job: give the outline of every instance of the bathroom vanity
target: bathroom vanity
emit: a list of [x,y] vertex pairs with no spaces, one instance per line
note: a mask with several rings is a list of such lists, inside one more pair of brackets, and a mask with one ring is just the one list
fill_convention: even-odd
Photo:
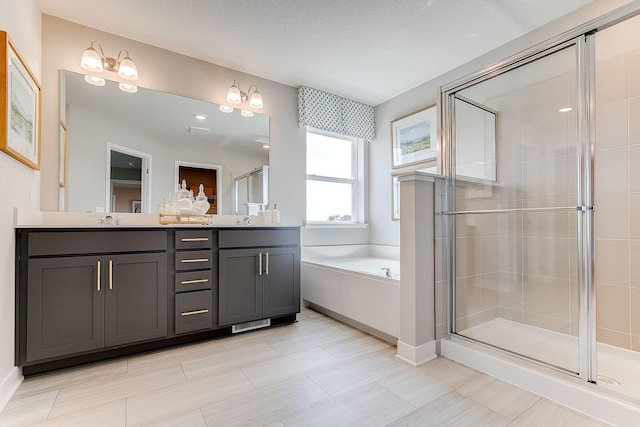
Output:
[[213,227],[209,226],[85,227],[41,227],[16,228],[16,364],[22,367],[25,375],[181,343],[220,336],[268,324],[273,325],[295,321],[295,316],[300,310],[300,232],[298,227]]

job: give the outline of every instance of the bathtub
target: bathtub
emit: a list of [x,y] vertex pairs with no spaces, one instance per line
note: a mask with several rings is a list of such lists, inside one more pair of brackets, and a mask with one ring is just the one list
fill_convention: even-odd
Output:
[[[399,247],[376,245],[346,245],[342,246],[314,246],[302,248],[301,271],[301,295],[305,305],[322,312],[395,344],[398,336],[399,320],[400,265],[399,258]],[[391,277],[387,277],[387,269],[389,269]]]

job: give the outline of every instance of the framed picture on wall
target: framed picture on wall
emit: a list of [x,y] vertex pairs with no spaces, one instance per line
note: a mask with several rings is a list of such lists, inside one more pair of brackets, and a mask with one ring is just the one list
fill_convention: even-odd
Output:
[[67,159],[67,130],[65,124],[60,120],[59,131],[59,187],[65,187],[66,183]]
[[139,200],[135,200],[131,201],[131,213],[141,213],[141,201]]
[[0,149],[11,156],[33,169],[40,169],[40,125],[41,103],[41,89],[39,84],[6,32],[0,30],[0,135]]
[[391,122],[392,168],[398,168],[420,163],[436,158],[437,154],[437,108],[435,104],[392,121]]

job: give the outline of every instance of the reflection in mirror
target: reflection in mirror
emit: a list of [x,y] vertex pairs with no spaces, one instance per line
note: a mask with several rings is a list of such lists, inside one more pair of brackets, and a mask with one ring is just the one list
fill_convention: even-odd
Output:
[[[256,113],[252,118],[242,117],[239,110],[228,113],[220,112],[219,105],[142,88],[136,94],[119,91],[117,82],[108,81],[102,88],[85,83],[83,75],[61,70],[61,118],[67,128],[68,157],[67,162],[68,178],[64,204],[68,211],[114,211],[126,208],[127,213],[139,205],[142,212],[155,213],[165,197],[177,190],[176,164],[202,163],[218,167],[215,185],[206,185],[205,193],[210,200],[214,200],[218,214],[232,214],[236,203],[233,185],[235,179],[269,163],[269,116]],[[140,169],[140,188],[136,196],[116,193],[115,204],[112,196],[111,151],[108,147],[119,147],[116,151],[132,156],[147,159]],[[199,182],[187,183],[197,192]],[[207,116],[202,120],[195,118],[199,114]],[[116,157],[116,167],[123,166]],[[145,177],[148,181],[145,189]]]
[[250,172],[235,178],[234,183],[235,193],[236,197],[235,214],[250,215],[255,215],[260,209],[260,205],[265,206],[268,202],[268,184],[269,166],[263,166]]
[[471,100],[455,95],[455,128],[456,150],[456,175],[485,180],[496,181],[496,121],[497,113],[489,108]]

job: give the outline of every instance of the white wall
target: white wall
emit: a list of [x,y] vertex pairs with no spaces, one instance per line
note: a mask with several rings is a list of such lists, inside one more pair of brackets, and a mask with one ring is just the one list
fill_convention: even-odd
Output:
[[[15,241],[13,225],[13,210],[14,206],[38,208],[40,198],[39,191],[40,173],[23,165],[4,153],[0,153],[0,179],[2,183],[0,193],[0,263],[0,409],[3,408],[15,388],[19,385],[20,375],[19,371],[14,365],[15,264]],[[35,0],[0,0],[0,29],[6,31],[34,74],[41,82],[41,16]]]
[[96,207],[106,207],[106,146],[107,142],[152,155],[151,181],[152,195],[151,212],[157,213],[159,203],[170,193],[176,191],[175,176],[175,160],[221,165],[222,193],[219,200],[222,204],[222,213],[231,214],[231,179],[269,162],[268,150],[262,150],[257,154],[241,153],[228,149],[222,150],[206,141],[197,141],[163,140],[112,121],[94,113],[79,105],[70,105],[67,114],[69,129],[67,137],[68,145],[68,206],[70,211],[94,211]]
[[400,232],[399,223],[391,221],[391,173],[398,171],[391,168],[390,125],[391,121],[417,110],[436,103],[439,96],[439,87],[499,62],[524,50],[607,13],[631,1],[628,0],[594,0],[593,2],[559,19],[537,29],[484,55],[377,106],[375,110],[376,120],[376,139],[370,147],[370,244],[400,245]]

